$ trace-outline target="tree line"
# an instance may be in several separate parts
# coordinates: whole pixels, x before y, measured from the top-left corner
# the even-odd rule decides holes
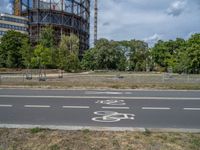
[[[37,45],[33,46],[30,43],[27,35],[14,31],[9,31],[1,38],[0,49],[0,67],[11,68],[56,68],[70,72],[85,70],[108,70],[131,71],[168,71],[169,69],[177,73],[200,73],[200,34],[197,33],[193,35],[187,40],[179,38],[175,40],[164,41],[160,40],[151,48],[148,47],[148,44],[141,40],[119,41],[114,41],[105,39],[101,39],[96,42],[94,47],[86,51],[80,59],[79,54],[79,38],[73,34],[69,36],[63,35],[59,43],[55,43],[54,34],[54,30],[50,27],[45,27],[42,31]]]

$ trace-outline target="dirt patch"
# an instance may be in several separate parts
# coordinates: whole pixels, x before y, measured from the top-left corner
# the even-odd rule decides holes
[[[200,150],[200,134],[182,133],[155,133],[147,132],[142,133],[136,132],[115,132],[91,131],[87,130],[79,131],[63,131],[59,130],[37,129],[8,129],[2,128],[4,129],[0,129],[0,150]]]

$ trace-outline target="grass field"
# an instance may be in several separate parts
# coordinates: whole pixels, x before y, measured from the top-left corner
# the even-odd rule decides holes
[[[35,128],[33,129],[0,129],[0,150],[200,150],[200,134],[184,133],[151,133],[150,131],[142,132],[115,132],[91,131],[87,130],[79,131],[70,131],[52,130]]]

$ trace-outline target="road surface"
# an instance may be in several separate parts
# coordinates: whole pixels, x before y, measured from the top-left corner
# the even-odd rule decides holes
[[[186,129],[191,130],[200,129],[200,91],[158,91],[154,90],[150,91],[140,90],[46,90],[12,89],[0,89],[0,126],[16,125],[20,126],[27,125],[54,126],[95,127],[102,128],[106,127],[127,128],[142,128],[165,129]]]

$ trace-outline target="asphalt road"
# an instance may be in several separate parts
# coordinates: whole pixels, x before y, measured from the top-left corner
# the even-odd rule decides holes
[[[153,128],[160,129],[164,128],[173,129],[200,129],[200,91],[155,91],[133,90],[115,90],[111,91],[107,90],[40,90],[18,89],[0,89],[0,125],[25,125],[66,126],[95,127],[140,128]]]

